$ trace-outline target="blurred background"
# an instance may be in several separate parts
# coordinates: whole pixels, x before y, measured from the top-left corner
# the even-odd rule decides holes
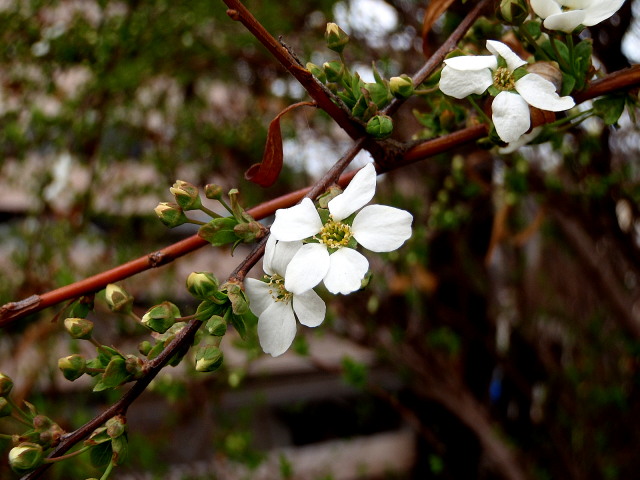
[[[640,466],[640,285],[640,144],[634,111],[628,111],[610,128],[595,118],[542,144],[505,156],[470,144],[379,178],[376,202],[409,210],[414,216],[414,235],[398,252],[369,256],[373,276],[367,289],[348,296],[329,297],[325,323],[315,330],[300,326],[292,351],[277,359],[263,356],[254,337],[244,342],[231,332],[224,339],[225,367],[215,374],[194,373],[191,360],[164,371],[129,411],[130,460],[111,475],[116,479],[556,479],[634,479]],[[0,305],[55,289],[156,250],[198,231],[193,224],[167,230],[152,211],[159,201],[173,201],[168,188],[178,179],[239,189],[243,205],[249,207],[314,182],[352,143],[325,113],[302,107],[282,117],[285,168],[276,185],[263,189],[244,180],[244,170],[261,160],[269,123],[286,106],[308,98],[302,88],[239,23],[229,19],[222,1],[1,0],[0,4]],[[385,77],[414,72],[424,63],[422,24],[427,2],[407,0],[309,1],[247,1],[246,5],[268,31],[291,47],[303,63],[337,59],[323,44],[326,22],[335,21],[352,36],[345,57],[370,82],[373,62]],[[27,400],[71,431],[118,399],[121,392],[91,393],[90,379],[67,382],[57,368],[57,358],[93,348],[68,338],[56,316],[62,306],[22,319],[0,331],[0,369],[15,378],[14,396]],[[210,271],[224,280],[249,250],[243,245],[234,252],[206,247],[172,263],[120,283],[135,297],[135,311],[141,315],[153,305],[167,299],[187,313],[197,305],[183,287],[191,271]],[[603,74],[639,61],[638,2],[627,1],[615,16],[582,34],[593,39],[595,65]],[[149,334],[129,319],[111,314],[98,294],[93,318],[100,341],[131,353]],[[394,119],[396,141],[427,139],[445,131],[443,118],[435,129],[432,104],[412,98]],[[471,7],[456,2],[425,37],[427,49],[436,50]],[[84,478],[102,475],[83,457],[50,468],[46,479]],[[468,41],[503,33],[490,16],[469,33]],[[18,478],[0,460],[0,478]],[[13,424],[0,420],[0,431],[12,434]],[[457,117],[449,129],[463,128],[467,119]],[[362,152],[353,167],[372,160]],[[8,442],[0,440],[5,459]]]

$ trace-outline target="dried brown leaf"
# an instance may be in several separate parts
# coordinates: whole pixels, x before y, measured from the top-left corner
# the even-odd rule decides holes
[[[425,11],[423,22],[422,34],[423,46],[423,52],[428,58],[430,50],[428,43],[428,34],[436,21],[451,5],[455,0],[431,0]]]

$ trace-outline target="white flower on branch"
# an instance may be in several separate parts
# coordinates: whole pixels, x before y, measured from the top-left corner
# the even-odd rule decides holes
[[[536,14],[544,20],[543,25],[550,30],[559,30],[568,33],[572,32],[581,25],[586,26],[593,26],[611,17],[623,4],[625,0],[531,0],[531,7]]]
[[[365,205],[374,197],[376,186],[376,172],[373,164],[368,164],[357,173],[344,191],[328,202],[329,218],[324,222],[311,200],[306,198],[299,204],[293,207],[276,211],[276,217],[271,229],[271,235],[282,241],[292,241],[309,240],[297,252],[287,267],[285,278],[285,288],[296,295],[317,286],[321,280],[331,293],[347,294],[360,289],[369,267],[369,261],[354,248],[359,244],[373,252],[388,252],[398,249],[411,235],[412,215],[407,211],[384,205]],[[351,220],[352,215],[357,212],[356,216]]]
[[[284,276],[288,265],[295,254],[302,246],[302,242],[279,242],[271,235],[267,242],[263,263],[266,282],[250,278],[245,279],[244,284],[245,290],[250,302],[249,306],[251,310],[258,318],[258,325],[257,329],[260,343],[265,352],[275,357],[284,353],[290,346],[296,334],[296,317],[304,326],[315,327],[321,324],[325,318],[326,306],[323,300],[312,290],[294,294],[286,289],[284,283]]]
[[[528,63],[518,57],[506,44],[488,39],[486,46],[493,55],[483,56],[459,56],[444,60],[445,66],[441,73],[440,90],[447,95],[460,99],[473,94],[483,94],[491,85],[500,91],[492,102],[492,119],[498,136],[507,143],[517,141],[531,126],[529,106],[554,112],[567,110],[576,105],[571,96],[560,97],[557,93],[554,84],[535,73],[527,73],[523,70],[515,72]]]

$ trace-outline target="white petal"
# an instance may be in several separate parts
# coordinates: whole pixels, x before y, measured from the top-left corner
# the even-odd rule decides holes
[[[579,25],[584,24],[585,18],[586,16],[584,10],[571,10],[547,17],[542,24],[549,30],[558,30],[567,33],[573,32]]]
[[[398,249],[411,235],[411,225],[413,217],[410,213],[404,210],[388,206],[380,205],[369,205],[362,209],[355,218],[352,227],[353,234],[359,244],[371,251],[378,252],[389,252]]]
[[[521,147],[526,145],[532,141],[542,132],[542,126],[537,126],[531,130],[531,132],[523,134],[519,139],[510,143],[505,147],[498,148],[498,152],[501,154],[509,154],[514,152]]]
[[[482,56],[477,56],[458,56],[449,58],[444,60],[444,63],[452,69],[460,71],[476,71],[488,69],[494,70],[497,66],[497,61],[496,57],[492,55]]]
[[[277,240],[288,241],[302,240],[312,236],[319,232],[322,227],[322,223],[315,207],[309,198],[304,198],[301,203],[292,207],[285,209],[279,209],[276,211],[275,220],[271,227],[271,233]]]
[[[244,288],[249,300],[249,305],[250,309],[255,315],[259,317],[274,301],[269,291],[272,288],[266,283],[253,278],[246,278],[244,281]]]
[[[561,6],[557,2],[553,0],[530,0],[531,7],[536,15],[544,19],[552,15],[558,14],[562,12]]]
[[[368,270],[369,265],[367,259],[357,251],[349,248],[342,248],[330,255],[330,267],[324,279],[324,283],[327,289],[332,293],[348,294],[361,288],[361,284],[364,277]]]
[[[529,106],[525,100],[519,95],[511,92],[500,92],[494,99],[492,105],[492,118],[497,133],[502,140],[508,143],[516,141],[529,129],[530,123],[530,115]]]
[[[493,81],[491,70],[487,68],[475,71],[467,71],[457,70],[445,65],[441,73],[439,87],[442,92],[457,99],[461,99],[473,94],[481,94],[485,92],[488,87],[492,85]]]
[[[259,318],[257,328],[260,344],[265,352],[275,357],[281,355],[289,348],[295,337],[296,331],[296,324],[294,314],[290,303],[280,302],[273,302],[262,314]]]
[[[574,100],[569,96],[560,97],[556,92],[555,87],[551,82],[536,74],[528,74],[516,81],[515,86],[516,90],[524,99],[529,104],[539,109],[551,111],[562,111],[567,110],[575,106]]]
[[[487,49],[496,56],[500,56],[506,61],[508,69],[512,71],[521,66],[526,64],[527,62],[523,60],[516,54],[505,44],[501,42],[492,40],[487,40],[486,45]]]
[[[306,292],[316,286],[325,276],[330,266],[329,254],[325,245],[318,243],[310,243],[302,246],[288,264],[285,274],[285,289],[296,295]]]
[[[283,277],[285,276],[286,268],[295,254],[303,245],[301,241],[288,242],[276,241],[272,234],[267,241],[263,263],[264,272],[270,275],[277,274]]]
[[[325,317],[326,311],[326,304],[314,290],[310,290],[301,294],[293,296],[293,308],[299,322],[304,325],[310,327],[316,327],[322,323]]]
[[[585,9],[585,18],[582,22],[583,25],[588,26],[592,26],[611,17],[623,4],[624,0],[612,0],[608,1],[592,2],[591,6]]]
[[[341,220],[347,217],[368,203],[374,197],[376,186],[376,171],[374,165],[370,163],[358,171],[349,184],[341,194],[329,201],[328,208],[334,220]]]

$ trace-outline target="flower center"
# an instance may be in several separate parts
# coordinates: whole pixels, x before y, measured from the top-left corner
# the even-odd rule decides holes
[[[265,279],[267,279],[270,287],[269,293],[276,302],[283,302],[287,303],[292,299],[293,294],[284,288],[284,278],[279,275],[275,274],[271,276],[265,275]]]
[[[503,67],[498,67],[495,71],[493,76],[494,86],[500,90],[504,91],[511,90],[515,89],[515,80],[513,75],[511,71],[507,68]]]
[[[320,231],[318,240],[324,244],[329,248],[335,249],[347,246],[352,236],[351,228],[350,226],[339,221],[335,221],[331,217],[328,222],[324,224],[324,225]]]

